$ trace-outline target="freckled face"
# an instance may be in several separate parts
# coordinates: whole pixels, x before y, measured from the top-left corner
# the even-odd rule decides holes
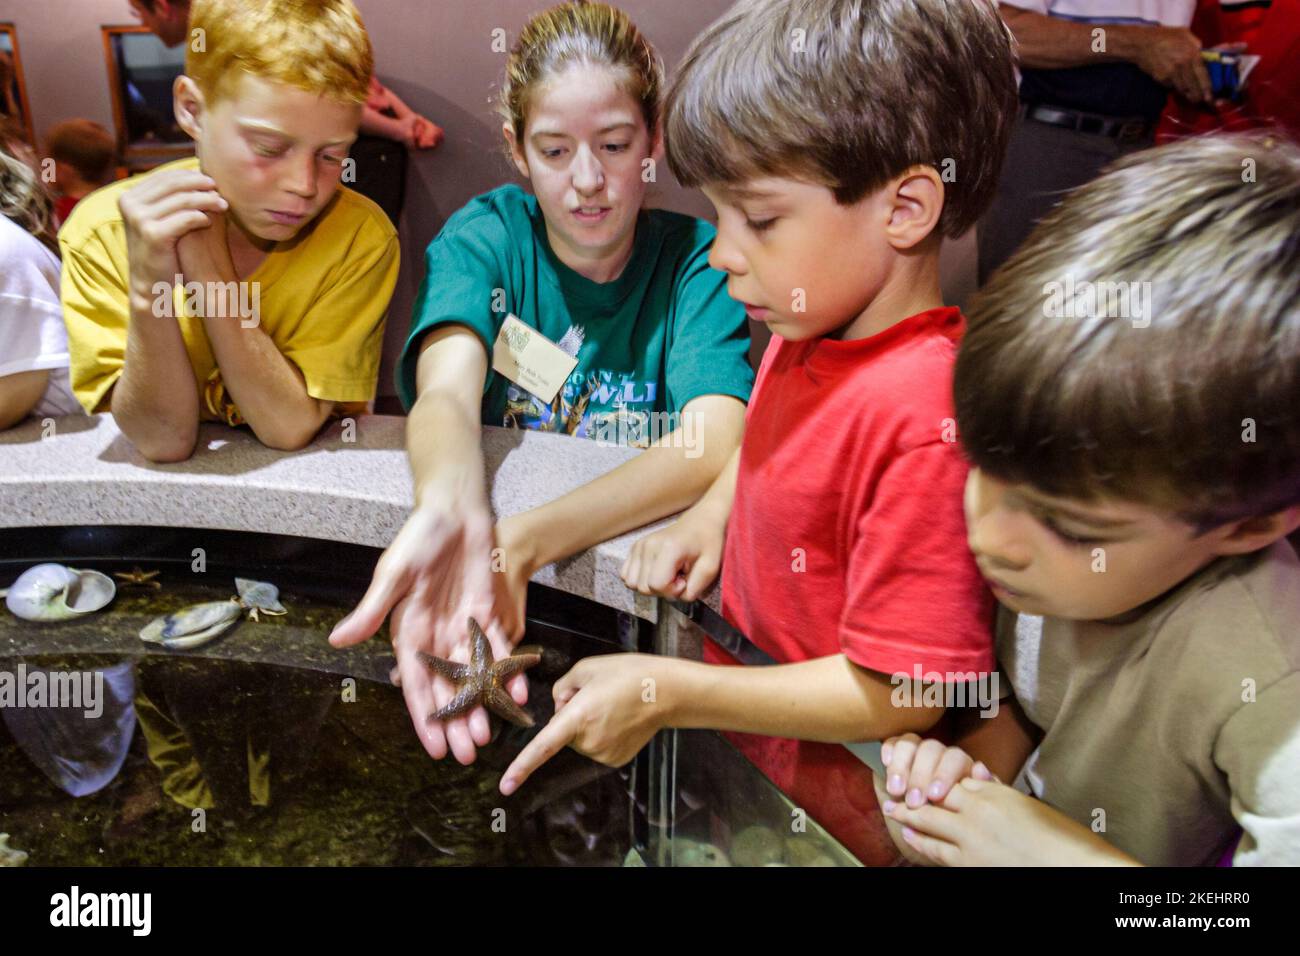
[[[230,204],[230,214],[252,235],[267,241],[287,241],[324,209],[339,186],[344,161],[357,134],[362,108],[360,104],[343,103],[287,85],[246,74],[237,79],[232,89],[201,113],[195,135],[202,170],[216,181],[218,190]]]

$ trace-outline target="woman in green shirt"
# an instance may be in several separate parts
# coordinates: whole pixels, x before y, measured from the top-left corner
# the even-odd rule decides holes
[[[523,635],[526,582],[542,566],[688,507],[706,490],[739,445],[753,375],[747,359],[749,339],[744,309],[726,295],[726,276],[707,264],[714,229],[695,218],[640,207],[660,155],[661,65],[652,47],[621,10],[599,3],[566,3],[539,14],[525,26],[511,54],[500,98],[504,137],[512,161],[533,188],[531,194],[511,184],[478,197],[452,216],[426,253],[426,274],[398,371],[399,393],[409,410],[408,447],[417,507],[379,562],[366,597],[330,637],[340,647],[372,636],[390,611],[398,673],[417,732],[430,756],[470,763],[491,734],[485,710],[438,724],[425,719],[451,698],[451,683],[426,671],[415,651],[468,661],[467,616],[482,621],[498,657]],[[483,470],[479,423],[540,429],[647,447],[645,453],[549,504],[492,525]],[[527,334],[500,335],[509,315],[577,359],[572,371],[532,390],[493,368],[498,338],[518,344]],[[522,674],[510,686],[518,703],[527,700]]]

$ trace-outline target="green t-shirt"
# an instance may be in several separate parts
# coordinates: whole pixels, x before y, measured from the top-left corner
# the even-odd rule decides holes
[[[721,394],[747,401],[753,384],[747,321],[742,306],[727,296],[725,275],[709,266],[706,259],[716,231],[708,222],[663,210],[643,210],[638,217],[632,256],[619,278],[607,283],[596,283],[567,268],[555,255],[547,239],[544,219],[534,197],[516,185],[506,185],[474,199],[450,218],[426,251],[426,274],[415,304],[411,330],[397,369],[398,394],[408,411],[416,398],[415,381],[420,343],[430,330],[448,323],[462,323],[477,332],[490,356],[502,322],[509,313],[562,347],[578,343],[578,363],[551,405],[489,368],[482,406],[483,423],[552,431],[644,445],[651,413],[678,414],[689,401],[701,395]]]

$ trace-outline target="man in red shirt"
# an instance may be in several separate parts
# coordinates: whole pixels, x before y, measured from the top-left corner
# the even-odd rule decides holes
[[[962,496],[968,469],[957,443],[950,386],[963,316],[941,302],[939,246],[971,227],[990,201],[1017,105],[1011,44],[992,4],[929,0],[899,5],[820,0],[797,5],[769,0],[738,5],[694,42],[667,97],[666,127],[669,161],[684,186],[701,186],[719,213],[710,265],[729,274],[728,291],[773,332],[747,413],[745,442],[707,494],[672,527],[639,541],[622,573],[629,587],[694,601],[715,578],[725,550],[723,613],[778,665],[740,668],[712,645],[704,663],[634,654],[582,660],[555,685],[556,715],[505,772],[501,790],[510,793],[543,761],[567,744],[606,764],[626,763],[661,726],[739,731],[734,740],[777,786],[865,862],[883,864],[897,859],[877,809],[870,770],[838,742],[878,740],[900,727],[936,727],[957,691],[993,672],[992,601],[967,548]]]

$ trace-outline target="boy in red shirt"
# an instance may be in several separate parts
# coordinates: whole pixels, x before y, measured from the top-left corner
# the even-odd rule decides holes
[[[991,199],[1017,103],[1011,44],[993,6],[984,0],[920,0],[906,5],[817,0],[794,4],[764,0],[740,3],[696,39],[667,97],[666,141],[671,168],[685,186],[700,186],[719,212],[710,265],[729,273],[729,293],[774,332],[749,406],[744,444],[704,498],[671,527],[638,542],[622,572],[629,587],[686,601],[698,599],[723,567],[723,615],[780,664],[737,668],[721,649],[707,644],[704,663],[633,654],[583,660],[555,685],[556,715],[506,771],[501,789],[508,794],[539,764],[567,744],[606,764],[626,763],[662,726],[740,731],[732,740],[793,800],[867,863],[896,859],[876,806],[870,770],[837,742],[882,739],[898,728],[935,727],[954,688],[992,672],[991,598],[967,549],[961,496],[968,471],[956,440],[950,380],[964,321],[957,309],[943,307],[939,277],[939,246],[972,226]]]

